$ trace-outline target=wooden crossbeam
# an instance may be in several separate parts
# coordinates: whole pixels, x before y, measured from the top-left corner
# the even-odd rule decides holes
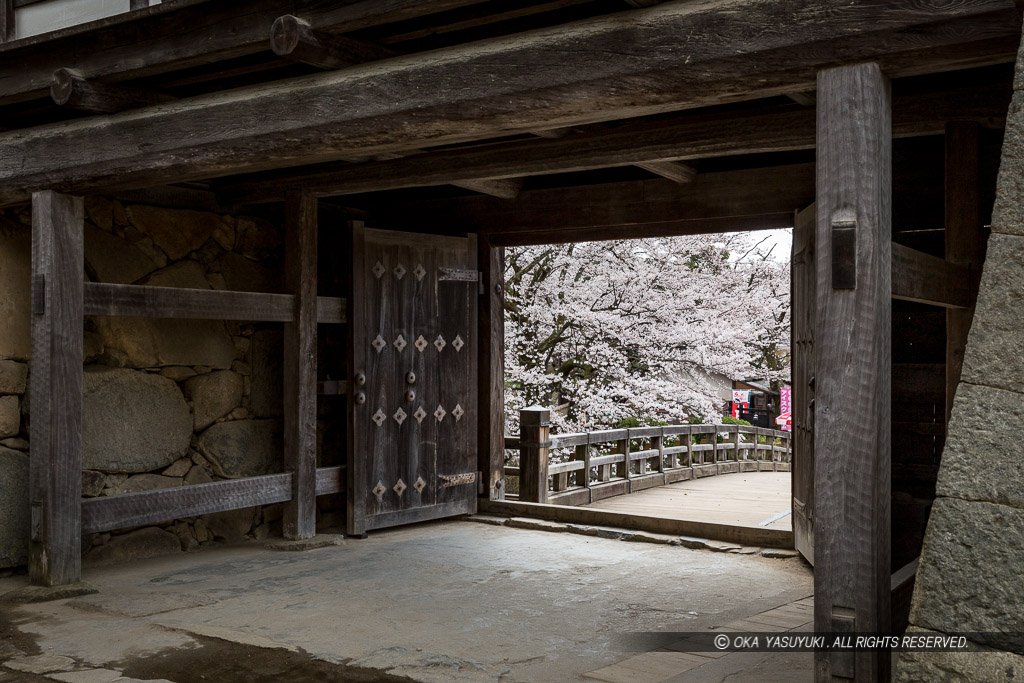
[[[667,121],[633,123],[607,130],[550,139],[531,139],[479,147],[425,153],[360,164],[323,168],[286,170],[246,177],[221,185],[218,193],[225,203],[252,203],[282,200],[286,191],[299,188],[323,196],[341,195],[457,182],[465,185],[466,181],[582,171],[635,164],[815,148],[815,111],[786,107],[718,115],[684,114]],[[979,120],[987,125],[999,125],[1005,117],[1011,95],[1009,86],[1000,85],[899,97],[894,100],[894,138],[941,134],[950,118]]]
[[[177,98],[163,93],[120,85],[111,85],[89,81],[77,70],[62,67],[54,72],[51,79],[50,94],[52,100],[56,105],[93,113],[112,113],[172,101]]]
[[[295,297],[290,294],[259,293],[99,283],[84,283],[84,315],[90,315],[229,320],[290,322],[295,319]],[[317,297],[316,306],[318,323],[345,323],[345,299],[333,297]]]
[[[893,77],[1011,60],[1019,37],[1020,19],[1012,0],[963,0],[957,3],[905,0],[885,3],[884,21],[859,3],[843,5],[817,0],[817,15],[805,0],[780,0],[751,6],[746,0],[722,0],[713,4],[673,2],[642,10],[519,35],[515,41],[500,39],[471,43],[426,54],[305,77],[270,87],[259,86],[190,99],[187,109],[175,104],[145,108],[127,116],[100,116],[0,135],[0,206],[26,201],[31,188],[50,187],[67,192],[91,193],[146,186],[476,140],[539,129],[578,125],[812,89],[814,69],[839,62],[874,59]],[[561,69],[550,69],[551,54],[571,56]],[[766,24],[774,27],[770,40],[750,41]],[[147,140],[145,154],[138,153],[138,140]],[[623,92],[624,81],[643,85]],[[827,17],[821,21],[807,21],[808,16]]]
[[[398,53],[375,44],[328,33],[314,29],[310,23],[291,15],[284,15],[276,19],[272,25],[270,39],[271,48],[275,54],[291,60],[308,64],[324,69],[335,69],[394,56]]]
[[[891,271],[892,275],[892,298],[929,304],[952,309],[969,307],[971,301],[970,270],[969,266],[950,262],[896,243],[892,243]]]
[[[697,169],[691,165],[679,162],[671,161],[656,161],[652,162],[642,162],[634,165],[645,170],[678,183],[688,183],[693,181],[697,175]]]
[[[289,501],[292,496],[293,473],[283,473],[251,477],[87,499],[82,501],[82,533],[97,533],[212,513]],[[317,468],[315,474],[316,496],[341,492],[344,466]]]
[[[442,199],[397,205],[384,204],[375,208],[376,221],[381,225],[400,227],[415,219],[422,229],[451,234],[469,232],[489,235],[494,244],[539,243],[554,241],[574,241],[582,235],[595,239],[620,239],[624,228],[638,231],[635,236],[689,232],[718,232],[733,229],[757,229],[763,218],[765,227],[791,227],[793,206],[805,206],[814,200],[814,163],[790,165],[699,174],[692,183],[682,184],[660,179],[525,191],[515,200],[498,200],[487,197]]]

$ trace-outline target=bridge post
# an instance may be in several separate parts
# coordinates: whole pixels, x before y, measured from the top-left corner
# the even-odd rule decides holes
[[[550,410],[539,406],[533,406],[520,410],[520,500],[526,502],[546,503],[548,499],[548,461],[550,445],[549,437],[550,431]]]

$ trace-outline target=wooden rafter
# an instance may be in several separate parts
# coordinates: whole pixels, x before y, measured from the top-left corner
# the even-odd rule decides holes
[[[163,93],[120,85],[111,85],[87,80],[81,73],[74,69],[62,68],[54,72],[51,79],[50,94],[52,101],[58,105],[93,113],[110,113],[172,101],[177,98]]]
[[[256,170],[481,139],[509,133],[595,122],[803,90],[813,86],[813,69],[840,60],[875,59],[892,77],[1008,60],[1002,40],[1019,40],[1019,16],[1010,0],[967,0],[955,4],[909,0],[885,3],[885,21],[878,21],[878,8],[827,3],[827,21],[807,22],[807,2],[786,0],[752,6],[741,0],[724,0],[713,5],[671,2],[649,9],[519,35],[517,41],[483,41],[434,52],[427,58],[394,60],[301,78],[269,88],[240,89],[227,96],[192,97],[187,108],[166,104],[137,111],[131,116],[97,117],[0,136],[0,205],[25,201],[31,188],[47,187],[84,193],[145,186]],[[751,26],[777,26],[772,39],[750,44]],[[553,54],[572,55],[573,63],[562,69],[545,68]],[[644,85],[623,96],[622,78]],[[64,154],[68,146],[81,151],[72,161]],[[145,154],[138,151],[136,140],[147,139]]]

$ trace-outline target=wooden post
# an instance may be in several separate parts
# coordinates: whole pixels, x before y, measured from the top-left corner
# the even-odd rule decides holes
[[[945,421],[948,426],[956,389],[959,383],[968,333],[972,322],[985,246],[981,223],[978,185],[979,163],[979,128],[977,122],[951,122],[946,125],[945,148],[945,259],[949,262],[968,266],[970,270],[970,307],[961,309],[950,308],[946,309],[946,392]]]
[[[681,443],[683,438],[685,439],[687,450],[687,462],[686,466],[692,468],[693,464],[693,442],[692,429],[687,427],[687,431],[684,434],[680,435]]]
[[[16,39],[15,12],[14,0],[0,0],[0,43],[10,42]]]
[[[656,449],[658,451],[657,460],[657,471],[661,473],[665,472],[664,434],[662,430],[662,434],[651,438],[651,445],[652,449]]]
[[[735,426],[735,430],[732,435],[733,450],[733,454],[734,458],[737,462],[741,459],[740,456],[740,444],[741,436],[739,430],[739,426]]]
[[[520,500],[525,502],[546,503],[548,498],[548,462],[550,443],[549,439],[550,421],[550,411],[537,405],[520,410]]]
[[[888,632],[890,625],[890,595],[891,207],[891,102],[889,81],[876,63],[868,63],[820,70],[817,82],[817,300],[815,332],[815,499],[821,503],[815,506],[815,630],[819,632]],[[867,651],[815,653],[816,681],[832,681],[834,677],[868,681],[888,681],[891,656],[887,652]]]
[[[283,536],[293,540],[309,538],[316,534],[316,481],[317,345],[317,199],[312,193],[290,192],[286,202],[286,273],[287,289],[295,295],[296,316],[294,321],[284,324],[284,438],[286,470],[293,472],[293,497],[284,505]]]
[[[478,380],[479,405],[478,436],[479,442],[478,468],[483,474],[484,497],[494,500],[505,499],[504,460],[504,293],[503,285],[504,263],[504,248],[493,248],[486,238],[481,237],[478,241],[478,260],[483,270],[482,280],[485,287],[484,295],[479,298],[478,333],[480,354]]]
[[[590,448],[589,444],[581,444],[576,446],[575,451],[574,460],[580,461],[584,463],[584,470],[576,470],[576,485],[590,489]]]
[[[617,452],[623,454],[624,458],[622,462],[617,464],[618,466],[618,475],[622,478],[628,480],[632,478],[630,455],[630,442],[628,438],[617,442]]]
[[[31,340],[32,348],[30,393],[32,442],[30,464],[30,495],[31,517],[29,572],[32,584],[46,586],[70,584],[81,580],[81,530],[83,294],[84,266],[83,237],[84,218],[83,199],[47,191],[32,194],[32,307]]]

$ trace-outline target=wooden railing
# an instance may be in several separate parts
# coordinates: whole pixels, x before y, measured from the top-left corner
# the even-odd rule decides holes
[[[689,424],[617,429],[550,435],[550,411],[542,408],[527,408],[520,412],[520,435],[505,437],[505,449],[519,451],[520,465],[504,467],[506,478],[518,477],[519,501],[578,505],[679,481],[725,473],[763,471],[789,471],[793,446],[790,432],[740,425]]]

